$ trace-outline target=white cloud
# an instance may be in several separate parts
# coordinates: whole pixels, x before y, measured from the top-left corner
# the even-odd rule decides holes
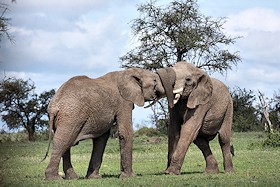
[[[226,30],[233,32],[233,34],[241,35],[246,36],[249,34],[249,31],[258,31],[275,32],[280,31],[280,12],[278,12],[272,9],[258,7],[254,8],[251,8],[238,13],[239,14],[229,15],[228,18],[228,22],[224,25],[226,26]]]

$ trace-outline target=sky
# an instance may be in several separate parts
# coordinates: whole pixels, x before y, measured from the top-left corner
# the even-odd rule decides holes
[[[9,6],[9,10],[5,15],[11,19],[10,35],[14,37],[14,44],[4,38],[0,44],[0,81],[5,77],[14,77],[34,80],[37,94],[53,88],[57,90],[62,84],[70,78],[77,75],[86,75],[93,78],[101,76],[109,72],[121,70],[119,58],[135,46],[136,42],[132,35],[129,22],[138,17],[137,5],[146,2],[146,0],[57,0],[40,1],[36,0],[17,0],[15,4],[8,0],[1,0]],[[216,73],[210,76],[218,78],[231,88],[238,87],[252,90],[256,94],[258,90],[262,91],[267,97],[272,98],[274,93],[280,89],[280,4],[278,0],[252,0],[248,1],[242,0],[198,0],[199,9],[205,15],[215,18],[226,17],[227,21],[224,25],[224,32],[230,36],[243,36],[230,46],[231,51],[239,51],[242,61],[224,76]],[[136,107],[133,113],[133,119],[134,127],[146,125],[155,126],[148,123],[151,110]],[[171,0],[158,0],[162,4],[168,4]]]

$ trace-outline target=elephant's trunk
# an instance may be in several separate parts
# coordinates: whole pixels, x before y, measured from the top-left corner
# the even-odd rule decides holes
[[[173,99],[174,101],[173,86],[175,82],[176,78],[176,76],[175,71],[171,68],[162,68],[157,70],[157,74],[158,74],[161,80],[163,86],[165,90],[165,92],[168,102],[168,106],[171,108],[175,107],[174,106]]]

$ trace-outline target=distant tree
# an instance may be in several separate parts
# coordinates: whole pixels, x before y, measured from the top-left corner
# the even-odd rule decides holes
[[[270,105],[271,105],[271,107],[270,114],[272,123],[277,130],[280,131],[280,89],[278,89],[278,92],[275,92]]]
[[[235,40],[240,37],[231,37],[226,35],[223,31],[223,26],[225,22],[225,18],[214,19],[199,12],[199,7],[196,0],[176,0],[165,6],[156,6],[156,1],[152,1],[139,5],[138,10],[140,13],[140,18],[132,20],[131,27],[134,35],[140,43],[133,49],[120,58],[123,67],[140,67],[151,70],[159,68],[171,66],[178,61],[184,60],[193,63],[198,67],[213,71],[224,72],[231,68],[232,66],[237,64],[241,60],[237,52],[232,53],[224,47],[235,43]]]
[[[35,141],[35,131],[47,125],[47,121],[45,116],[47,115],[47,107],[50,100],[55,92],[54,90],[46,91],[38,95],[34,92],[35,90],[35,85],[30,79],[25,81],[25,80],[13,78],[4,78],[0,83],[0,112],[2,117],[2,121],[4,121],[10,129],[17,129],[23,127],[27,132],[29,141]]]
[[[262,120],[264,124],[265,130],[270,133],[273,133],[274,132],[274,128],[272,123],[271,123],[269,111],[269,105],[266,101],[264,95],[265,94],[260,91],[258,91],[258,95],[260,103],[259,106],[260,109],[262,114],[263,120]]]
[[[243,132],[256,130],[260,130],[262,129],[259,117],[259,112],[253,105],[254,101],[256,100],[256,96],[254,94],[252,90],[240,89],[242,88],[237,87],[230,93],[232,94],[234,111],[233,112],[234,116],[233,117],[233,130],[239,132]]]
[[[158,102],[152,106],[151,107],[152,113],[150,116],[151,121],[154,125],[155,124],[156,129],[162,134],[167,134],[168,125],[169,121],[168,104],[166,99],[163,99],[159,102]]]

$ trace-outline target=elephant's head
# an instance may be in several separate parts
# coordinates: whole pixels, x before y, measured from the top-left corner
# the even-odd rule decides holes
[[[162,82],[164,86],[170,107],[177,103],[180,98],[187,99],[187,107],[192,109],[201,104],[206,104],[209,100],[212,94],[212,89],[213,89],[211,80],[209,76],[205,72],[198,68],[193,65],[193,64],[185,62],[178,62],[171,68],[175,72],[176,78],[174,85],[164,85],[169,83],[163,80]],[[161,80],[164,79],[160,73]],[[173,103],[169,102],[173,101]],[[171,70],[168,71],[172,72]],[[172,94],[171,92],[172,89]]]
[[[145,101],[152,101],[156,99],[163,93],[164,93],[164,88],[163,88],[160,80],[157,74],[140,68],[129,68],[131,69],[124,70],[122,74],[120,76],[118,82],[118,87],[119,91],[123,98],[132,102],[139,106],[143,106]]]

